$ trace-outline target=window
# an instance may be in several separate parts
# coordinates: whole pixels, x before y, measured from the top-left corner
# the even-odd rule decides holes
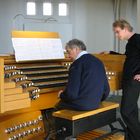
[[[67,16],[67,4],[65,3],[59,3],[59,16]]]
[[[48,2],[44,2],[46,3],[43,3],[43,15],[48,15],[48,16],[52,15],[52,4]]]
[[[35,2],[27,2],[27,15],[36,15],[36,6]]]

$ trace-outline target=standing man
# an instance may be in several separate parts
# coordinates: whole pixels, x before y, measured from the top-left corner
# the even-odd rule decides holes
[[[127,131],[126,133],[125,140],[140,140],[140,123],[138,119],[138,106],[137,104],[140,92],[140,34],[137,34],[133,32],[133,28],[132,27],[127,21],[122,19],[123,20],[118,20],[113,23],[113,30],[116,36],[117,37],[121,40],[127,40],[126,49],[125,53],[126,57],[123,70],[122,89],[123,91],[121,105],[121,113],[124,121],[127,127]]]
[[[60,91],[58,96],[60,97],[60,101],[56,106],[57,109],[64,109],[64,108],[76,110],[92,110],[98,108],[101,101],[105,100],[109,93],[109,86],[105,71],[104,66],[101,61],[92,55],[88,53],[87,53],[85,44],[82,41],[75,39],[69,41],[66,45],[66,50],[68,54],[69,58],[71,58],[73,61],[69,69],[69,73],[68,82],[66,87],[64,91]]]

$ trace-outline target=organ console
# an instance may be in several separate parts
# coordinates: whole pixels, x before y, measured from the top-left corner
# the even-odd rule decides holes
[[[41,110],[52,108],[58,100],[57,95],[58,91],[64,88],[67,82],[68,72],[69,67],[72,62],[68,59],[48,60],[44,60],[16,62],[14,55],[1,55],[0,58],[0,139],[5,140],[18,140],[22,139],[27,140],[27,139],[31,140],[44,139],[45,135],[45,132]],[[120,80],[121,82],[122,69],[125,56],[121,55],[97,54],[93,54],[97,57],[104,63],[110,86],[111,90],[113,91],[121,89]]]
[[[11,55],[1,54],[0,57],[0,140],[21,140],[19,139],[27,140],[44,140],[46,133],[46,127],[43,120],[44,120],[43,116],[43,110],[52,108],[58,101],[57,95],[59,90],[64,89],[67,83],[68,73],[68,69],[72,62],[68,58],[60,59],[37,60],[27,61],[20,61],[16,62],[15,56]],[[97,57],[104,63],[110,86],[111,90],[114,91],[122,88],[120,83],[122,72],[122,68],[125,56],[120,55],[93,54]],[[32,35],[36,37],[35,33],[29,32],[25,33],[19,32],[19,37],[28,37]],[[58,34],[51,33],[51,36],[57,38]],[[48,37],[49,33],[43,34],[43,36]],[[37,33],[38,37],[40,37],[42,32]],[[14,32],[13,36],[17,36],[17,32]]]
[[[118,55],[102,54],[93,54],[102,61],[105,67],[107,76],[108,78],[109,83],[111,91],[115,91],[121,89],[121,80],[122,76],[123,64],[125,59],[125,55]]]
[[[43,139],[44,129],[42,118],[41,110],[53,107],[58,100],[57,97],[57,92],[62,89],[63,89],[67,82],[68,72],[68,68],[71,63],[71,61],[67,59],[51,60],[20,62],[17,63],[13,55],[6,55],[4,56],[0,56],[0,88],[0,130],[1,136],[0,134],[0,139],[6,140],[29,139]]]

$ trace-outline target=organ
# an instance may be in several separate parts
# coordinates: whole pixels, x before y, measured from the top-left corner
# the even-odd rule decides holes
[[[45,134],[44,126],[41,111],[45,109],[52,108],[58,100],[57,95],[58,91],[64,88],[67,82],[68,73],[68,69],[71,63],[70,59],[50,60],[37,61],[23,62],[16,62],[13,55],[5,55],[0,57],[0,99],[0,139],[6,140],[29,139],[43,139]],[[116,90],[121,89],[120,84],[121,77],[122,73],[122,68],[125,56],[121,55],[93,54],[97,57],[105,64],[106,70],[110,86],[112,91]]]
[[[121,88],[121,80],[122,76],[123,64],[125,59],[125,55],[119,55],[103,54],[93,54],[102,61],[105,67],[107,76],[108,78],[109,83],[111,91],[113,91],[120,90]]]
[[[37,139],[36,135],[40,135],[44,132],[44,128],[42,119],[41,110],[53,107],[58,100],[57,95],[58,91],[64,88],[67,82],[68,72],[68,68],[71,62],[71,61],[66,59],[60,60],[45,60],[47,61],[24,62],[16,63],[14,57],[15,56],[10,56],[0,56],[1,71],[0,78],[1,76],[0,84],[1,88],[0,91],[1,95],[0,116],[0,125],[1,133],[0,138],[3,139],[15,140],[16,139]],[[43,139],[42,137],[38,139]],[[43,135],[40,136],[43,137]]]
[[[5,140],[21,140],[19,139],[28,140],[43,140],[45,136],[45,130],[43,118],[42,114],[42,110],[52,108],[58,101],[57,95],[59,90],[64,89],[65,85],[67,84],[68,70],[72,62],[66,58],[62,59],[42,60],[31,61],[15,62],[15,55],[8,55],[2,54],[4,55],[0,55],[0,139]],[[121,82],[122,69],[125,56],[121,55],[97,54],[92,54],[97,57],[104,63],[106,70],[111,90],[113,91],[121,89],[120,80]]]

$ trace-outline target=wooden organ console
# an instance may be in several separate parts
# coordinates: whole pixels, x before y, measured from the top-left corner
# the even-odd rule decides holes
[[[14,55],[2,55],[0,58],[0,140],[21,140],[19,139],[27,140],[43,140],[45,136],[45,132],[44,128],[43,119],[41,112],[41,110],[52,108],[58,101],[57,95],[58,91],[64,88],[67,82],[68,73],[68,69],[71,63],[70,59],[49,60],[45,60],[41,61],[41,60],[36,61],[20,62],[16,63]],[[93,54],[97,57],[104,63],[110,86],[112,91],[116,90],[121,89],[120,84],[121,77],[122,73],[122,69],[125,56],[120,55]]]
[[[107,76],[108,78],[109,83],[110,87],[111,92],[112,91],[115,91],[121,89],[121,82],[122,74],[123,66],[125,58],[125,55],[118,55],[102,54],[93,54],[102,61],[105,67]]]

